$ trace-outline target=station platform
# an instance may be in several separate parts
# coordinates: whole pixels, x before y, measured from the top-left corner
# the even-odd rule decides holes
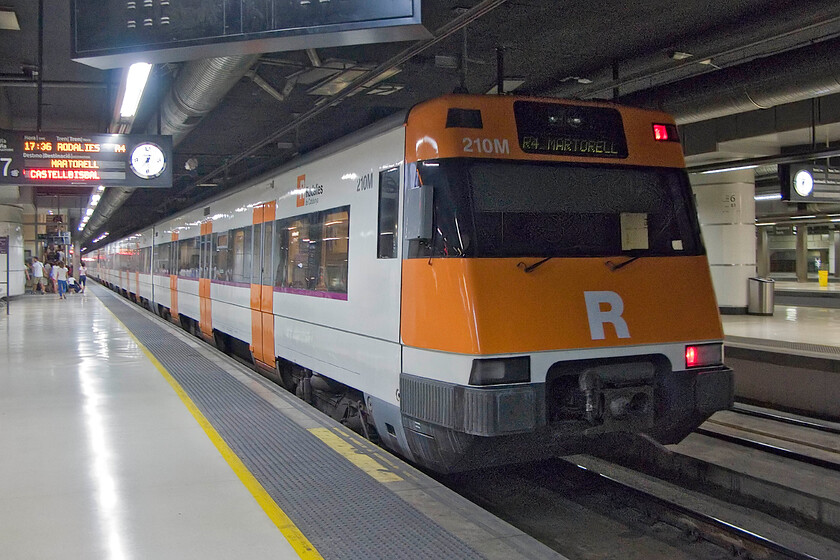
[[[0,557],[35,559],[75,558],[142,559],[289,558],[326,559],[564,558],[555,552],[365,440],[213,348],[102,287],[89,282],[88,291],[60,300],[54,295],[30,295],[12,299],[9,317],[0,315],[0,439]]]
[[[734,370],[736,399],[747,401],[835,421],[840,420],[840,346],[840,308],[808,306],[780,305],[777,300],[773,316],[747,315],[723,315],[722,320],[725,337],[725,361]],[[806,285],[788,287],[803,291],[814,287]],[[834,289],[839,299],[840,293]]]
[[[792,306],[821,307],[828,308],[840,308],[840,283],[830,279],[826,286],[821,286],[816,279],[806,282],[798,282],[794,280],[780,279],[775,281],[775,299],[777,304]]]

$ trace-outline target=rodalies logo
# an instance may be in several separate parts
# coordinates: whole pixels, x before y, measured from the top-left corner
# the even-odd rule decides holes
[[[316,204],[320,200],[316,197],[323,194],[324,188],[322,184],[306,185],[306,177],[305,174],[297,177],[297,188],[296,186],[297,195],[296,206],[301,207]]]

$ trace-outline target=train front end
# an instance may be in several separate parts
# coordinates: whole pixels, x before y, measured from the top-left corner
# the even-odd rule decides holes
[[[453,471],[586,450],[596,439],[617,432],[646,433],[662,443],[676,443],[717,410],[732,405],[732,371],[723,364],[722,327],[674,120],[661,113],[590,103],[504,97],[448,96],[413,108],[406,123],[406,176],[404,196],[401,325],[403,361],[399,395],[403,442],[413,460],[439,471]]]

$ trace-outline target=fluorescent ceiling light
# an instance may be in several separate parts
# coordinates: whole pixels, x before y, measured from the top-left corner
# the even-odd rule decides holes
[[[148,78],[152,65],[145,63],[133,63],[129,69],[127,74],[125,90],[121,107],[120,112],[121,117],[128,118],[133,117],[135,114]]]
[[[731,167],[726,168],[706,171],[701,172],[701,174],[710,174],[726,172],[731,171],[744,170],[749,169],[753,169],[758,167],[758,165],[747,165],[743,166]]]
[[[105,190],[105,186],[103,185],[101,185],[97,187],[97,191],[99,192],[103,192]]]
[[[776,222],[768,222],[764,223],[758,223],[754,224],[758,227],[759,226],[771,226],[776,225]]]
[[[5,30],[9,30],[20,31],[19,23],[17,19],[16,14],[12,9],[8,8],[0,8],[0,29]]]
[[[86,215],[90,216],[91,215],[93,214],[94,210],[93,208],[87,208],[86,211]]]
[[[811,219],[816,218],[816,215],[809,215],[805,216],[791,216],[790,219]]]
[[[781,193],[776,193],[774,194],[755,195],[754,198],[755,201],[780,200],[782,199]]]

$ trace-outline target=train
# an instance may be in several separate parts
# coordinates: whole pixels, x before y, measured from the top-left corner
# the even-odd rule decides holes
[[[608,103],[524,97],[454,94],[422,102],[148,228],[85,253],[90,276],[221,349],[253,363],[261,373],[329,415],[425,469],[446,473],[582,452],[616,434],[643,434],[663,444],[677,443],[716,411],[732,406],[733,371],[724,364],[723,331],[677,129],[668,114]]]

